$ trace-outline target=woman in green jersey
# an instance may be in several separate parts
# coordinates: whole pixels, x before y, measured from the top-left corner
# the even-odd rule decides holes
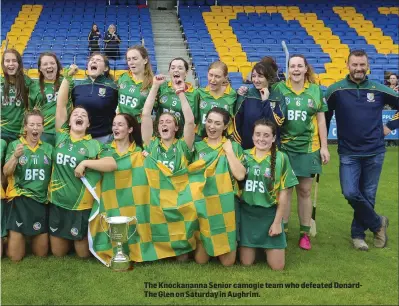
[[[29,94],[29,99],[30,109],[35,108],[40,110],[44,117],[44,131],[41,140],[55,146],[55,121],[56,101],[58,93],[63,77],[61,76],[62,66],[55,53],[45,52],[40,54],[38,61],[39,81],[33,81]],[[69,114],[72,108],[72,101],[69,97],[67,108]],[[73,84],[71,84],[70,90],[72,90]]]
[[[245,176],[245,169],[240,161],[242,158],[242,149],[238,143],[232,142],[226,138],[230,118],[230,114],[225,108],[215,107],[209,110],[205,118],[205,132],[207,136],[203,138],[203,140],[195,143],[194,160],[203,159],[207,155],[215,154],[218,155],[221,150],[223,150],[228,162],[232,184],[235,185],[235,180],[242,181]],[[197,263],[203,264],[208,262],[210,257],[206,251],[201,241],[198,241],[196,250],[195,251],[195,259]],[[218,256],[221,263],[225,266],[232,266],[235,262],[236,256],[236,252],[235,250],[228,253]],[[236,211],[236,219],[238,217]]]
[[[270,267],[274,270],[282,270],[285,265],[285,256],[286,240],[282,222],[283,216],[288,204],[288,194],[292,187],[298,184],[298,181],[292,170],[287,155],[277,150],[276,140],[277,132],[277,126],[271,121],[263,118],[256,121],[254,125],[254,130],[252,139],[254,144],[254,148],[244,151],[244,164],[247,170],[245,184],[242,190],[240,208],[241,208],[240,229],[240,260],[243,265],[252,265],[255,260],[256,250],[258,248],[264,249],[267,257],[267,261]]]
[[[323,94],[319,86],[314,83],[314,77],[312,68],[308,63],[303,55],[293,55],[289,60],[289,76],[287,81],[278,83],[275,89],[280,91],[285,98],[286,109],[285,120],[281,128],[281,150],[287,154],[290,160],[291,165],[298,179],[299,183],[296,188],[298,203],[298,213],[300,221],[300,233],[299,244],[300,248],[307,250],[311,250],[311,245],[309,235],[312,210],[311,193],[313,178],[316,174],[321,174],[321,164],[327,164],[330,158],[327,146],[327,130],[324,112],[329,110],[323,98]],[[288,223],[291,201],[292,191],[289,194],[289,207],[284,217],[284,222]],[[288,228],[287,223],[284,228]]]
[[[87,238],[88,228],[88,219],[93,202],[93,198],[80,179],[84,173],[90,181],[91,176],[99,172],[107,172],[114,171],[117,167],[115,161],[112,157],[101,158],[101,162],[91,166],[90,161],[97,159],[101,149],[101,144],[86,133],[90,125],[88,112],[82,106],[76,106],[69,117],[67,111],[69,84],[67,77],[71,77],[77,71],[77,65],[72,65],[66,78],[62,81],[57,99],[55,128],[56,132],[56,145],[54,151],[54,163],[49,190],[49,199],[51,203],[49,211],[49,227],[51,250],[55,256],[65,256],[70,248],[71,240],[73,242],[76,253],[79,257],[86,257],[90,255]],[[96,170],[85,173],[86,167]],[[89,164],[81,164],[84,160]]]
[[[235,106],[237,98],[237,94],[235,90],[231,88],[230,84],[225,85],[228,77],[228,68],[226,64],[220,61],[216,61],[209,66],[208,73],[208,85],[204,88],[199,88],[198,93],[200,97],[197,133],[199,141],[204,134],[205,130],[206,117],[210,109],[217,107],[223,108],[228,111],[230,118],[234,117]],[[234,131],[234,124],[232,119],[230,122],[227,131],[228,136],[232,135]]]
[[[129,114],[136,117],[137,121],[141,123],[141,116],[142,110],[152,84],[153,74],[148,52],[143,46],[133,46],[128,49],[126,53],[126,59],[129,69],[129,71],[121,75],[118,80],[118,108],[117,112]]]
[[[7,229],[9,230],[8,241],[8,255],[11,260],[18,261],[24,257],[25,251],[26,236],[32,237],[32,250],[34,255],[41,256],[46,256],[48,252],[48,206],[47,193],[51,172],[53,147],[45,142],[41,142],[40,138],[43,131],[44,119],[39,111],[35,110],[26,114],[23,121],[24,127],[24,135],[9,144],[6,157],[6,163],[3,170],[8,179],[7,198],[10,203],[7,221]]]
[[[24,74],[22,58],[18,51],[14,49],[6,49],[3,54],[1,63],[4,76],[0,76],[1,93],[1,138],[9,142],[17,139],[23,131],[23,120],[24,114],[28,109],[28,100],[29,88],[32,82],[30,78]]]
[[[156,133],[160,136],[155,136],[153,130],[154,124],[151,115],[159,87],[165,82],[166,76],[158,75],[154,77],[152,87],[146,101],[143,109],[141,127],[141,133],[145,151],[158,161],[170,169],[172,173],[176,172],[187,167],[192,157],[192,151],[195,135],[195,127],[194,116],[191,109],[184,92],[185,86],[184,82],[180,79],[172,81],[172,85],[180,101],[185,122],[183,130],[183,138],[177,140],[176,135],[179,130],[179,123],[177,118],[171,113],[167,112],[160,115],[156,125],[158,129]],[[184,261],[188,259],[188,254],[177,255],[177,260]]]
[[[3,173],[3,168],[6,152],[7,147],[7,143],[4,139],[0,139],[0,145],[1,143],[0,152],[0,166],[1,184],[0,189],[1,195],[0,193],[1,199],[1,232],[0,253],[0,257],[2,257],[3,253],[3,243],[5,239],[2,239],[7,236],[6,224],[8,203],[7,205],[6,200],[6,196],[5,189],[7,184],[6,182],[6,178]]]
[[[197,121],[198,114],[199,96],[197,90],[195,90],[192,84],[186,81],[187,74],[189,70],[189,65],[183,58],[179,57],[171,60],[169,64],[169,74],[171,81],[163,83],[159,90],[157,102],[157,117],[166,112],[172,113],[178,119],[181,130],[184,125],[184,121],[181,104],[178,96],[176,95],[173,83],[181,82],[184,86],[184,93],[194,115],[196,123]]]

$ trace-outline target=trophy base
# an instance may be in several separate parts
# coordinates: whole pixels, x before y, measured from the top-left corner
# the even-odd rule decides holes
[[[123,261],[111,261],[111,263],[110,268],[114,271],[125,271],[132,270],[133,268],[131,261],[126,261],[127,260]]]

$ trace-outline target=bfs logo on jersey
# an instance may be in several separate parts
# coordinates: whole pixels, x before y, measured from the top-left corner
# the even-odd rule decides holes
[[[106,88],[99,88],[99,91],[98,96],[103,97],[105,97],[106,92]]]
[[[290,104],[290,102],[291,102],[289,97],[285,97],[285,101],[286,105]]]
[[[308,99],[308,107],[310,108],[314,108],[314,103],[312,99]]]
[[[124,82],[125,83],[121,83],[119,87],[121,89],[125,89],[126,87],[126,83]]]
[[[78,152],[83,155],[87,154],[86,153],[86,150],[84,148],[80,148]]]
[[[264,176],[268,178],[272,177],[271,176],[271,169],[270,168],[266,168],[265,171]]]
[[[200,108],[202,109],[206,108],[207,104],[206,101],[202,100],[200,102]]]

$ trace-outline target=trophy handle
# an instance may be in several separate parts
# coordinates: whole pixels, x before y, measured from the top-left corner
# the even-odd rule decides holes
[[[128,240],[136,233],[137,229],[137,217],[133,216],[131,217],[132,219],[129,223],[133,221],[134,220],[136,220],[136,226],[134,232],[126,239]]]
[[[109,234],[107,233],[108,231],[104,229],[102,220],[106,218],[105,215],[106,214],[100,214],[100,220],[99,222],[102,229],[109,238],[111,238]]]

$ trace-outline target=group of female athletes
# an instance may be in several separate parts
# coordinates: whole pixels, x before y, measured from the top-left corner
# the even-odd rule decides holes
[[[100,53],[93,53],[88,60],[87,79],[79,84],[74,83],[73,76],[79,70],[75,64],[63,70],[55,54],[46,52],[40,55],[38,62],[39,80],[32,80],[24,74],[22,56],[12,48],[4,52],[1,63],[4,75],[1,79],[1,166],[2,170],[1,213],[2,242],[7,242],[7,254],[14,262],[24,258],[26,237],[31,237],[32,253],[38,256],[47,256],[49,249],[56,256],[65,256],[73,245],[78,257],[90,257],[87,236],[89,215],[94,200],[79,178],[92,170],[102,173],[115,171],[118,167],[118,160],[112,157],[136,154],[150,155],[175,173],[207,154],[220,150],[227,156],[231,179],[241,183],[237,208],[239,257],[242,264],[250,265],[255,261],[255,249],[264,249],[271,269],[284,269],[286,238],[291,199],[294,185],[297,192],[300,225],[299,248],[311,250],[309,235],[312,207],[310,195],[313,177],[321,171],[321,165],[328,163],[327,132],[324,114],[327,109],[321,90],[314,82],[313,72],[303,55],[294,55],[290,57],[287,81],[277,82],[275,63],[271,64],[270,60],[257,63],[252,70],[252,88],[241,87],[237,92],[229,85],[227,65],[219,61],[212,63],[208,70],[208,86],[197,88],[185,81],[190,66],[183,58],[172,59],[169,66],[170,82],[162,75],[154,76],[146,49],[140,45],[127,49],[126,58],[129,70],[115,82],[109,75],[109,61]],[[208,263],[209,257],[199,240],[193,257],[199,263]],[[218,257],[223,265],[233,265],[236,259],[236,250]]]

